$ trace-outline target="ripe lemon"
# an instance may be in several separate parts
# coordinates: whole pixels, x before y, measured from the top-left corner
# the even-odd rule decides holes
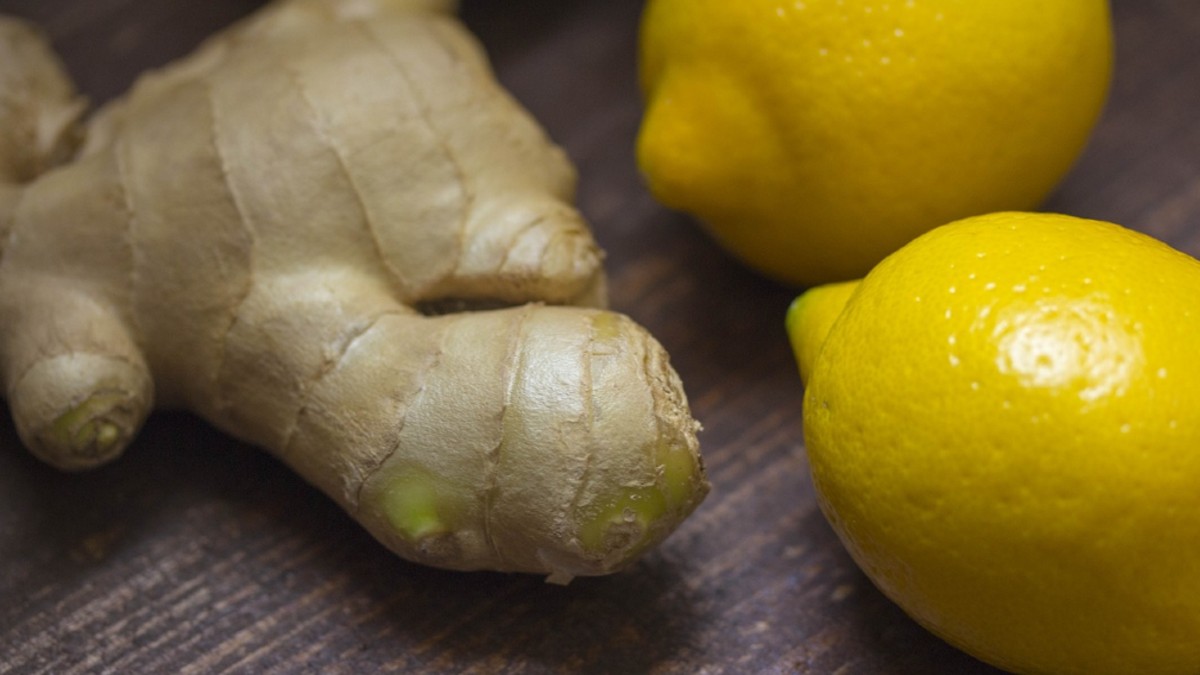
[[[781,281],[804,284],[859,278],[878,261],[920,233],[954,219],[998,210],[1034,208],[1063,176],[1082,149],[1102,107],[1111,74],[1112,47],[1108,4],[1099,0],[649,0],[642,21],[639,69],[647,106],[637,142],[637,159],[653,193],[662,203],[696,215],[720,243],[751,266]]]
[[[1200,274],[1200,262],[1143,235],[1106,223],[1056,215],[1002,213],[962,220],[925,234],[883,261],[854,289],[818,287],[794,303],[787,326],[808,373],[804,403],[805,440],[820,506],[856,561],[880,589],[931,631],[977,657],[1018,673],[1159,674],[1200,672]]]

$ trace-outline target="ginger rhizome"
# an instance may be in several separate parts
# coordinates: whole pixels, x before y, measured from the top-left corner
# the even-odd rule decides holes
[[[141,77],[129,94],[78,123],[83,107],[50,52],[24,23],[3,23],[0,71],[0,374],[20,438],[39,458],[64,469],[83,469],[111,460],[125,449],[153,406],[187,408],[232,435],[267,449],[329,495],[388,547],[409,560],[455,569],[537,572],[557,581],[618,570],[665,536],[695,508],[708,490],[686,397],[664,350],[646,331],[624,316],[606,310],[602,255],[572,203],[575,173],[563,153],[495,81],[481,49],[443,2],[404,0],[281,0],[211,39],[185,60]]]

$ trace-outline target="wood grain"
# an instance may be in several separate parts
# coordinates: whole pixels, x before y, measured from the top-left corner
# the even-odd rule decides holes
[[[0,673],[300,672],[598,673],[994,673],[925,632],[877,592],[854,566],[817,510],[806,470],[800,423],[801,389],[782,329],[782,314],[795,293],[750,274],[728,258],[686,217],[665,210],[648,196],[633,164],[632,145],[641,111],[635,76],[636,0],[464,0],[463,17],[489,48],[501,78],[566,148],[581,170],[579,203],[609,254],[613,304],[651,329],[670,351],[705,429],[701,439],[715,491],[694,517],[661,547],[624,574],[555,587],[531,577],[443,572],[411,565],[388,554],[321,495],[260,452],[230,440],[187,414],[156,414],[127,456],[114,465],[80,476],[57,473],[23,452],[5,413],[0,424]],[[1047,205],[1049,209],[1114,220],[1157,236],[1196,256],[1200,252],[1200,7],[1189,0],[1115,0],[1119,63],[1112,100],[1088,152]],[[125,89],[140,70],[189,51],[205,35],[260,5],[255,0],[0,0],[0,11],[32,18],[46,28],[84,90],[100,102]]]

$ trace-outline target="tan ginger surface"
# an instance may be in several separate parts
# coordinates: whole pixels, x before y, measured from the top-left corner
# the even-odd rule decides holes
[[[666,536],[700,501],[708,490],[686,397],[661,345],[628,318],[605,310],[602,257],[572,202],[575,176],[564,154],[494,81],[483,53],[442,2],[408,0],[281,0],[204,44],[192,57],[140,79],[128,96],[98,111],[76,153],[81,105],[53,58],[27,25],[0,23],[0,257],[0,373],[19,434],[35,455],[64,470],[92,467],[120,455],[154,405],[188,408],[240,439],[265,447],[336,500],[383,543],[407,559],[448,568],[534,572],[556,581],[617,570]],[[74,151],[71,161],[41,173]]]

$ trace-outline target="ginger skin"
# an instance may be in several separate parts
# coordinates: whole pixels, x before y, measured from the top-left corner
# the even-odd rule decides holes
[[[482,50],[451,14],[451,3],[434,0],[281,0],[210,40],[188,58],[142,77],[127,96],[96,112],[74,157],[59,166],[82,133],[77,98],[51,56],[23,23],[1,23],[5,44],[34,44],[27,58],[0,61],[0,128],[23,129],[0,142],[0,378],[21,439],[37,456],[61,469],[85,469],[117,458],[154,406],[188,408],[237,438],[266,448],[339,503],[388,547],[407,559],[449,569],[537,572],[556,582],[619,570],[662,539],[700,503],[708,489],[686,396],[659,343],[627,317],[604,310],[602,255],[573,207],[574,173],[565,156],[494,81]],[[495,308],[427,316],[416,309],[434,306]]]

